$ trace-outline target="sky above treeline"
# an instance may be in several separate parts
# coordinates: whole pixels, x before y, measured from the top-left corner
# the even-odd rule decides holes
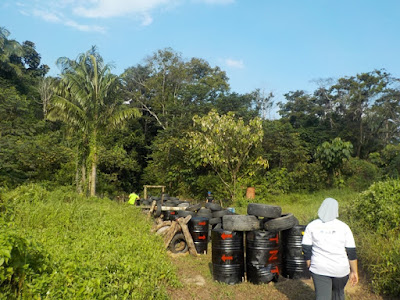
[[[227,73],[232,92],[247,93],[259,88],[266,93],[273,92],[276,96],[274,101],[282,101],[284,93],[301,89],[311,93],[317,88],[319,79],[336,78],[382,69],[400,78],[400,0],[394,0],[182,0],[0,0],[0,25],[11,32],[10,39],[14,39],[21,43],[26,40],[34,42],[44,64],[51,66],[50,75],[55,76],[60,73],[54,62],[60,57],[67,57],[72,59],[96,45],[105,62],[114,64],[113,73],[120,74],[127,68],[144,62],[145,58],[160,49],[171,48],[182,55],[185,60],[196,57],[206,60],[212,67],[218,66]]]

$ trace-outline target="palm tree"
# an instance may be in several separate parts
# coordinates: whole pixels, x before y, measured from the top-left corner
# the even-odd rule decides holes
[[[123,100],[119,96],[120,80],[118,76],[114,75],[110,72],[111,66],[103,63],[103,60],[94,47],[85,53],[80,54],[76,60],[72,60],[62,57],[57,60],[57,64],[61,70],[61,79],[56,89],[55,97],[53,97],[52,105],[48,113],[47,118],[54,121],[59,120],[67,124],[72,133],[78,138],[78,159],[77,170],[87,163],[90,168],[88,179],[90,195],[94,197],[96,190],[96,184],[98,157],[98,149],[99,137],[109,129],[122,125],[128,118],[141,116],[139,110],[135,108],[130,108],[123,104]],[[84,181],[86,176],[83,172],[86,168],[82,168],[82,179]]]
[[[10,63],[10,58],[12,55],[21,56],[23,52],[22,47],[17,41],[8,39],[10,32],[4,27],[0,27],[0,66],[5,69],[8,70],[13,70],[16,74],[21,74],[21,71],[19,67],[15,64],[11,62]]]

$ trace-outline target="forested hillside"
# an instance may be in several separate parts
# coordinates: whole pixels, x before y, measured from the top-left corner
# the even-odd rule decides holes
[[[383,69],[334,79],[320,79],[315,91],[287,91],[284,101],[275,103],[273,94],[256,90],[243,94],[231,90],[226,72],[217,66],[212,66],[202,58],[185,59],[174,49],[161,49],[153,53],[136,65],[129,67],[121,74],[114,74],[111,66],[105,62],[96,48],[84,49],[73,58],[60,56],[57,62],[61,76],[57,77],[46,76],[49,69],[31,41],[15,41],[7,28],[0,28],[0,188],[9,191],[22,185],[36,183],[50,191],[60,187],[73,188],[81,197],[92,196],[125,199],[127,194],[133,191],[141,191],[144,184],[166,184],[169,193],[190,199],[202,200],[210,189],[222,205],[232,204],[243,205],[246,187],[256,187],[257,201],[290,193],[310,193],[332,188],[347,188],[359,192],[367,190],[372,184],[397,179],[400,171],[400,97],[399,80]],[[393,223],[381,225],[382,244],[398,235],[399,213],[390,216]],[[364,195],[371,202],[359,200],[357,206],[365,215],[357,224],[372,224],[387,214],[386,209],[373,220],[368,220],[374,200]],[[399,201],[389,192],[382,192],[382,207],[392,198],[391,206]],[[392,282],[388,279],[389,284],[378,287],[379,292],[397,293]],[[398,250],[387,249],[390,263],[398,261]],[[275,105],[280,117],[273,119],[264,118]],[[373,189],[392,189],[376,185]],[[368,241],[374,240],[369,234]]]

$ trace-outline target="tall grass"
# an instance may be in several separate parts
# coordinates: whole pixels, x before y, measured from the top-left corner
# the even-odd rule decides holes
[[[92,198],[87,199],[65,190],[48,191],[38,186],[24,186],[3,195],[3,207],[8,207],[3,212],[3,217],[13,222],[13,230],[26,240],[33,240],[41,245],[40,250],[48,255],[49,271],[38,276],[25,272],[22,285],[18,284],[13,291],[8,288],[13,284],[12,279],[3,281],[0,285],[0,294],[25,298],[68,299],[168,299],[166,291],[167,286],[175,286],[179,284],[173,267],[168,258],[161,239],[150,232],[151,223],[137,207],[116,203],[107,199]]]

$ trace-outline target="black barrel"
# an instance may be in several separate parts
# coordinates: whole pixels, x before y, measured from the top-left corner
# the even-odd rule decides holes
[[[212,246],[212,256],[213,276],[214,280],[228,284],[236,284],[242,282],[244,277],[244,255],[243,236],[243,232],[231,231],[220,229],[213,229],[211,234]]]
[[[307,267],[302,250],[302,244],[301,244],[305,229],[306,225],[297,225],[292,228],[281,232],[282,238],[282,276],[292,279],[309,279],[311,275]]]
[[[207,253],[208,242],[209,232],[209,219],[204,217],[192,217],[189,222],[188,227],[192,237],[197,253],[202,254]]]
[[[267,283],[271,281],[277,281],[279,277],[281,266],[280,244],[279,233],[262,230],[257,230],[255,231],[250,231],[246,233],[246,257],[247,279],[250,282],[256,284]]]
[[[178,217],[178,215],[176,211],[171,211],[167,210],[169,211],[163,211],[163,216],[164,214],[163,220],[176,220]]]

